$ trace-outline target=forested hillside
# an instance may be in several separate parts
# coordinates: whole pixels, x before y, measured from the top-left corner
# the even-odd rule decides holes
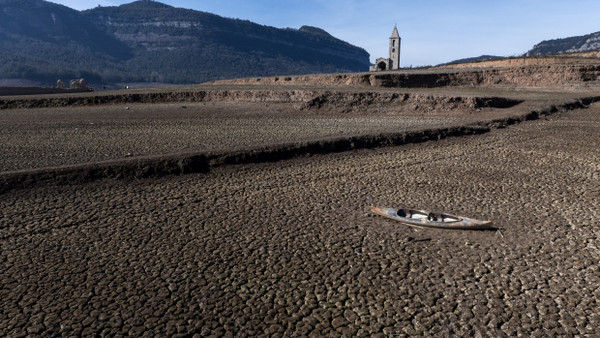
[[[600,32],[596,32],[588,35],[543,41],[532,48],[526,55],[532,56],[533,55],[544,55],[581,52],[595,51],[600,50]]]
[[[116,7],[100,7],[82,12],[41,0],[0,0],[0,78],[16,78],[53,83],[59,78],[67,79],[81,77],[96,83],[139,82],[195,83],[218,79],[242,77],[295,74],[367,71],[369,64],[369,55],[365,50],[335,38],[323,30],[313,27],[302,27],[298,29],[283,29],[260,25],[249,21],[225,18],[205,12],[176,8],[157,2],[145,0]]]

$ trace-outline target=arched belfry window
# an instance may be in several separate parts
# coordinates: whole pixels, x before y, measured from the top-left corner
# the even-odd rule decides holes
[[[395,40],[392,40],[392,46],[395,46]]]

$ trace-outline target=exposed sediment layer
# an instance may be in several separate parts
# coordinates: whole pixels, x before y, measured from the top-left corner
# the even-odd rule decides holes
[[[343,92],[324,92],[307,101],[302,105],[301,109],[308,110],[326,108],[334,108],[343,112],[347,112],[358,109],[363,110],[376,108],[383,105],[387,107],[387,112],[390,113],[407,108],[414,112],[422,110],[434,110],[459,111],[465,113],[484,108],[510,108],[524,101],[498,97],[472,97],[450,96],[419,94],[376,92],[349,93]]]
[[[522,86],[556,88],[562,88],[600,81],[600,65],[596,64],[560,64],[538,65],[470,69],[442,69],[404,70],[393,72],[329,75],[314,75],[227,80],[214,82],[220,84],[273,85],[335,85],[398,88],[434,88],[450,86]]]
[[[143,178],[206,172],[215,167],[232,164],[268,162],[313,154],[324,154],[359,149],[363,149],[422,142],[452,137],[486,133],[492,128],[501,128],[524,121],[537,119],[543,116],[586,106],[600,98],[596,97],[576,101],[538,111],[532,111],[519,116],[506,117],[470,125],[415,131],[410,131],[394,134],[365,135],[354,137],[283,145],[245,151],[214,153],[191,153],[137,158],[128,160],[112,161],[70,166],[10,172],[0,174],[0,193],[16,189],[29,187],[47,183],[55,184],[93,181],[111,178],[122,179]]]
[[[415,109],[414,105],[424,104],[437,106],[444,105],[451,109],[509,108],[523,101],[497,97],[451,96],[414,93],[400,93],[364,91],[354,92],[327,90],[290,90],[286,89],[270,90],[255,90],[233,89],[227,90],[213,89],[211,90],[201,90],[137,93],[130,93],[111,95],[73,96],[5,99],[0,101],[0,109],[34,108],[51,107],[82,106],[109,104],[188,102],[244,102],[253,103],[260,102],[295,103],[300,104],[302,109],[312,109],[324,107],[342,107],[346,110],[358,107],[367,107],[375,105],[400,106],[412,104]]]
[[[397,76],[390,74],[376,76],[377,84],[384,87],[428,87],[426,88],[449,86],[489,86],[493,85],[516,86],[553,87],[558,86],[562,87],[572,85],[579,85],[583,82],[596,81],[600,80],[600,65],[583,65],[579,66],[565,65],[555,65],[551,66],[537,66],[502,68],[472,70],[432,74],[425,74],[409,76]]]

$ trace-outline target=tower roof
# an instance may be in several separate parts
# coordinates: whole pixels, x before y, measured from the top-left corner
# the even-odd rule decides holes
[[[396,26],[394,26],[394,29],[390,38],[400,38],[398,31]]]

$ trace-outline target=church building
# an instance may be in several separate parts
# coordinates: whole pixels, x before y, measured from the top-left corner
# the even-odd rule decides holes
[[[400,68],[400,59],[401,39],[398,32],[396,25],[389,40],[389,58],[380,58],[376,59],[375,65],[370,67],[370,71],[377,71],[396,70]]]

